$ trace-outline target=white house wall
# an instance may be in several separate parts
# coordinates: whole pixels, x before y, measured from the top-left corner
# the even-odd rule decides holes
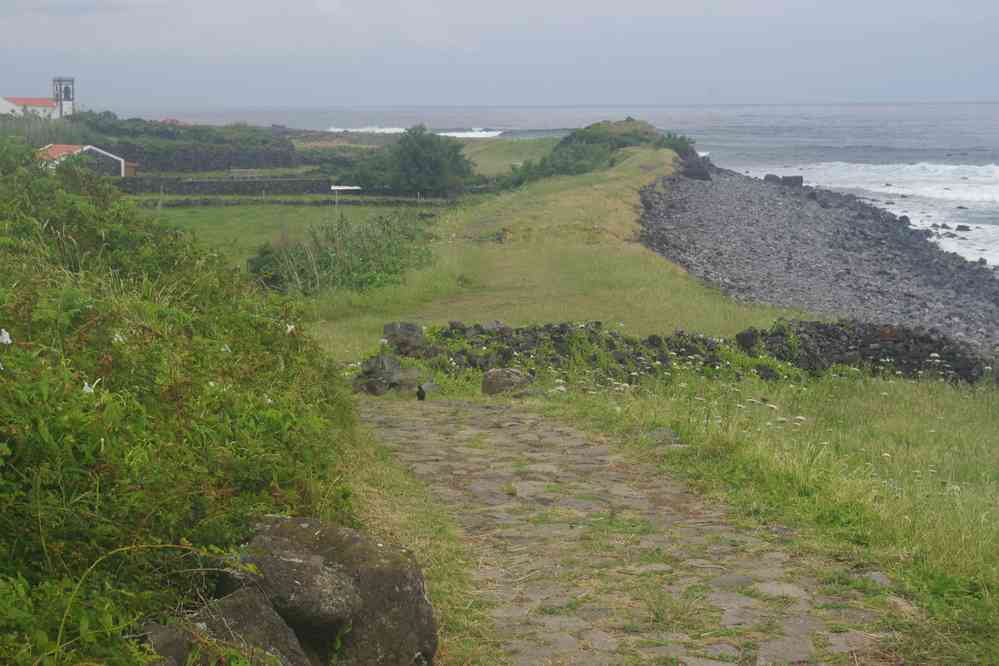
[[[20,115],[20,109],[16,107],[5,99],[0,96],[0,115],[13,113],[15,115]]]

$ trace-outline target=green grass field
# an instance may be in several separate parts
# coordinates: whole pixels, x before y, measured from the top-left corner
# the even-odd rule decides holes
[[[152,214],[160,216],[164,221],[190,231],[205,242],[223,249],[241,266],[264,244],[300,240],[306,237],[309,228],[330,221],[334,215],[342,214],[353,220],[365,220],[375,216],[392,214],[399,211],[414,212],[410,206],[404,209],[382,206],[344,206],[339,208],[310,206],[242,205],[226,207],[167,208]]]
[[[897,652],[906,663],[999,663],[999,402],[994,386],[969,387],[849,374],[796,383],[722,382],[679,368],[672,380],[623,393],[590,392],[583,375],[573,380],[580,390],[535,403],[535,407],[609,434],[638,449],[650,445],[643,434],[657,427],[672,426],[691,447],[668,455],[663,471],[688,478],[708,493],[731,504],[747,522],[779,522],[796,528],[798,549],[819,551],[842,563],[843,570],[879,568],[901,581],[900,593],[923,609],[909,616],[896,615],[884,629],[898,638]],[[434,267],[409,274],[404,284],[368,293],[333,293],[313,301],[313,332],[336,359],[356,360],[376,348],[384,322],[403,319],[428,324],[499,319],[511,324],[599,319],[635,335],[684,329],[722,336],[795,313],[735,303],[637,243],[638,189],[673,168],[671,152],[631,148],[611,171],[539,181],[515,191],[480,198],[441,213]],[[247,228],[260,237],[279,233],[288,220],[227,220],[212,208],[176,220],[211,241],[247,248]],[[413,511],[411,497],[379,484],[379,510],[404,516]],[[444,608],[459,608],[470,593],[464,588],[442,603]],[[484,629],[468,626],[455,628],[457,641]],[[449,391],[471,390],[473,383],[447,385]],[[826,572],[832,585],[843,572]],[[878,602],[890,607],[888,594]]]
[[[558,142],[558,138],[526,139],[508,139],[497,138],[493,139],[464,139],[464,154],[474,163],[476,172],[488,176],[502,175],[510,171],[511,166],[518,165],[528,160],[537,160],[550,153]]]

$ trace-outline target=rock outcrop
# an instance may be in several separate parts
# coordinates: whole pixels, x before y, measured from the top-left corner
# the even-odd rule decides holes
[[[181,626],[152,625],[147,631],[149,644],[166,659],[167,665],[184,664],[196,648],[210,660],[213,652],[202,647],[216,641],[233,644],[253,659],[275,658],[288,666],[321,666],[335,655],[336,663],[362,666],[432,665],[437,646],[437,630],[433,610],[427,596],[423,576],[410,553],[347,528],[330,525],[316,519],[268,517],[242,551],[240,567],[229,568],[219,583],[219,597]]]
[[[497,368],[489,370],[484,374],[482,384],[482,392],[486,395],[495,395],[520,389],[525,387],[530,383],[531,379],[527,374],[519,370],[512,368]]]

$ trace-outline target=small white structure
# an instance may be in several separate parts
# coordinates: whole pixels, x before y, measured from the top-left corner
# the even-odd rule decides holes
[[[339,196],[340,192],[355,192],[363,189],[359,186],[345,186],[333,185],[330,190],[334,192],[334,203],[335,207],[338,207]]]
[[[124,159],[92,145],[54,144],[50,144],[36,151],[38,158],[53,164],[58,164],[69,157],[81,154],[88,153],[112,165],[110,170],[106,166],[102,169],[107,175],[111,175],[110,171],[121,178],[137,176],[138,164]]]
[[[31,115],[48,119],[64,118],[74,114],[76,109],[75,102],[75,79],[71,77],[55,77],[52,82],[52,98],[10,96],[0,97],[0,114],[8,114],[18,116],[26,116]]]

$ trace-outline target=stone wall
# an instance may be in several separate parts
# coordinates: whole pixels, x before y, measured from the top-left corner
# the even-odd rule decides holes
[[[245,196],[280,195],[330,194],[331,181],[327,178],[284,178],[239,180],[235,179],[196,179],[141,176],[121,180],[117,184],[120,189],[129,194],[152,193],[161,193],[173,195],[200,196],[236,195]]]

